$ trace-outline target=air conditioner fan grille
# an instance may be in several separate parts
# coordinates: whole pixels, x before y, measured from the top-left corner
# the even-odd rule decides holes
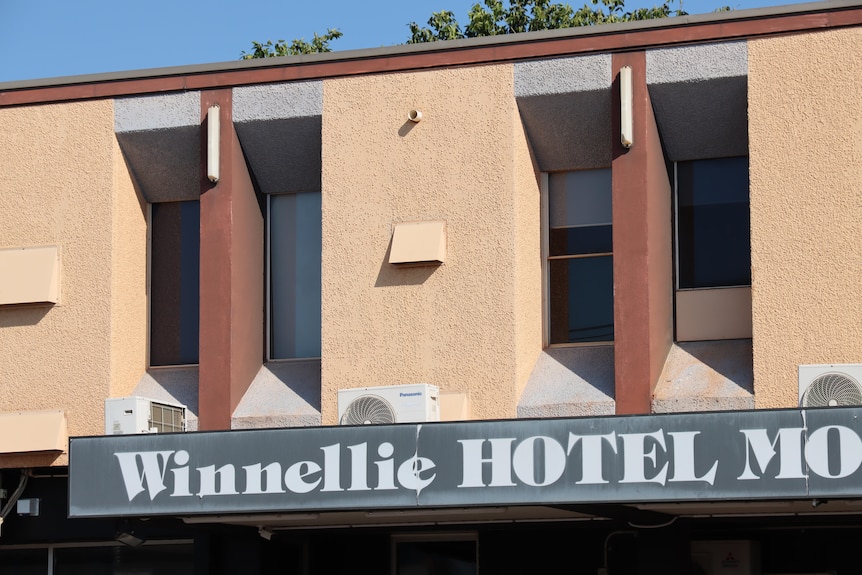
[[[374,395],[363,395],[352,400],[345,410],[340,421],[341,425],[389,424],[396,422],[395,412],[390,403],[380,396]]]
[[[802,407],[819,407],[852,406],[862,405],[862,387],[856,379],[844,373],[836,372],[829,372],[821,375],[814,379],[805,391],[802,398]]]

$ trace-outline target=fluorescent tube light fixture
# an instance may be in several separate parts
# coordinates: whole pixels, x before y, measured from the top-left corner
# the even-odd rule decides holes
[[[629,148],[633,145],[633,116],[632,112],[633,102],[632,79],[632,70],[630,66],[625,66],[620,69],[619,77],[620,93],[620,108],[621,112],[620,133],[622,147]]]
[[[219,152],[220,144],[220,109],[218,105],[209,107],[207,114],[207,176],[210,181],[214,183],[218,182],[220,175],[220,156]]]

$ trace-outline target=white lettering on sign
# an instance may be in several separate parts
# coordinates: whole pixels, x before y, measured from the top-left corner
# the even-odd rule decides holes
[[[575,433],[564,428],[558,434],[455,439],[445,468],[412,445],[409,452],[389,441],[325,445],[292,460],[247,461],[197,460],[193,449],[114,452],[128,502],[138,498],[222,498],[235,496],[284,494],[287,498],[313,493],[383,493],[407,490],[418,495],[444,476],[449,483],[442,489],[458,490],[480,488],[544,488],[558,485],[573,490],[588,490],[609,484],[666,486],[673,484],[716,485],[719,469],[725,469],[720,486],[726,490],[729,483],[762,480],[807,480],[810,474],[833,481],[855,475],[862,467],[862,439],[854,429],[839,425],[826,425],[811,432],[805,427],[739,429],[736,436],[707,441],[702,431],[667,431],[662,428],[640,433]],[[718,456],[721,452],[734,464],[729,468]],[[727,449],[722,443],[738,441]]]

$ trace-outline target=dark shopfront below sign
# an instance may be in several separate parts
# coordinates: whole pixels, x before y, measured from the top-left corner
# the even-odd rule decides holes
[[[277,429],[199,433],[72,438],[70,444],[70,516],[178,515],[329,510],[603,502],[689,501],[853,497],[862,497],[862,408],[831,408],[814,410],[783,410],[565,419],[515,420],[375,426]]]

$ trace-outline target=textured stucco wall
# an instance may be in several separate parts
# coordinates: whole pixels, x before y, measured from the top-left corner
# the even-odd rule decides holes
[[[515,322],[516,370],[515,374],[516,399],[522,395],[542,348],[542,271],[541,248],[541,192],[538,172],[518,109],[512,109],[512,140],[514,148],[513,169],[514,173],[515,243]]]
[[[114,101],[114,127],[126,161],[144,198],[151,203],[199,199],[200,191],[200,113],[201,92],[195,91],[176,93],[136,96],[119,98]]]
[[[113,176],[112,220],[111,297],[110,397],[120,397],[130,395],[145,371],[148,333],[147,328],[147,204],[136,188],[116,139],[111,143],[114,157]]]
[[[601,54],[527,61],[514,64],[515,92],[521,117],[529,137],[538,167],[546,172],[609,167],[611,161],[610,147],[604,144],[611,139],[611,100],[607,95],[612,82],[611,59],[610,54]]]
[[[862,216],[862,116],[858,113],[862,88],[862,29],[855,28],[749,41],[749,124],[751,191],[752,297],[755,395],[757,408],[786,407],[797,405],[797,364],[862,362],[862,243],[858,229]]]
[[[319,191],[321,174],[321,118],[323,91],[323,81],[310,81],[244,86],[233,88],[233,117],[237,133],[242,145],[243,152],[255,177],[258,188],[263,194],[309,191]]]
[[[520,247],[518,234],[530,231],[515,220],[532,217],[538,223],[539,202],[515,202],[516,181],[523,181],[523,141],[517,159],[513,141],[516,119],[512,66],[489,66],[325,81],[322,138],[323,169],[322,344],[322,418],[325,425],[336,422],[338,388],[425,382],[439,385],[442,390],[468,392],[474,418],[515,417],[518,381],[526,371],[516,369],[516,325],[534,311],[520,311],[515,295],[528,284],[516,281],[520,252],[540,247]],[[446,260],[443,266],[397,269],[386,262],[394,223],[417,220],[446,220],[448,240]],[[409,109],[421,109],[425,118],[416,125],[406,120]]]
[[[670,160],[677,161],[743,155],[747,154],[746,102],[747,42],[722,42],[646,50],[646,72],[650,95],[665,151]]]
[[[115,140],[111,100],[81,103],[0,109],[0,222],[0,247],[59,245],[61,256],[61,294],[59,305],[0,308],[0,411],[66,409],[70,436],[103,433],[103,398],[131,390],[143,368],[145,306],[144,287],[145,220]],[[15,461],[4,457],[3,465],[15,465]],[[122,246],[117,253],[111,253],[114,245]],[[54,462],[63,464],[65,456]]]

